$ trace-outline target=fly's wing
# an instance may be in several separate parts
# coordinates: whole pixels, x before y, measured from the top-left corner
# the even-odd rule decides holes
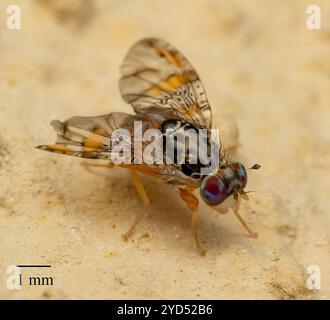
[[[113,146],[117,141],[113,133],[116,129],[126,129],[130,135],[130,141],[123,141],[130,150],[130,159],[124,159],[128,161],[122,167],[134,165],[134,156],[138,156],[143,159],[141,164],[136,166],[136,169],[146,174],[163,179],[172,183],[177,183],[180,172],[176,171],[174,167],[163,164],[150,164],[155,159],[151,153],[145,157],[144,150],[148,144],[141,140],[141,147],[136,151],[134,148],[134,143],[137,139],[134,135],[134,121],[141,121],[142,125],[142,134],[148,129],[160,127],[164,118],[159,114],[146,114],[141,116],[115,112],[104,115],[93,117],[73,117],[63,122],[54,119],[51,123],[57,134],[57,139],[54,144],[46,145],[41,145],[37,147],[42,150],[62,154],[83,158],[94,159],[103,159],[112,161],[114,154]]]
[[[207,99],[206,94],[200,79],[197,73],[189,62],[182,54],[169,44],[162,40],[154,38],[147,38],[139,41],[130,49],[121,66],[121,72],[122,76],[119,83],[120,91],[124,100],[132,105],[136,113],[145,113],[154,112],[165,113],[170,117],[183,120],[199,127],[211,128],[212,124],[212,118],[211,109]]]
[[[104,115],[92,117],[73,117],[63,122],[54,119],[51,123],[58,136],[55,144],[45,145],[41,145],[37,147],[42,150],[84,158],[95,159],[107,159],[111,160],[111,145],[112,147],[111,135],[115,129],[123,128],[128,130],[131,135],[133,132],[134,121],[136,117],[128,114],[115,112]]]

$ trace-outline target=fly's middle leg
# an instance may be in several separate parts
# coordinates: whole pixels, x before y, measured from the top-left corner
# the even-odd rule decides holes
[[[136,227],[138,224],[144,217],[145,216],[147,207],[149,207],[150,203],[149,199],[143,185],[141,180],[140,177],[135,169],[130,169],[133,182],[136,189],[143,203],[144,207],[136,216],[132,224],[128,230],[127,232],[122,235],[123,239],[126,240],[132,236],[134,232]]]
[[[181,197],[185,203],[186,203],[188,208],[192,210],[192,217],[191,224],[196,246],[200,254],[200,255],[204,256],[205,255],[207,250],[204,248],[199,239],[197,231],[197,221],[199,213],[199,207],[198,209],[199,203],[198,198],[189,191],[185,189],[180,189],[180,193]]]

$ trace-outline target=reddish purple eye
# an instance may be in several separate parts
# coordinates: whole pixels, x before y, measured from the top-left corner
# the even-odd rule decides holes
[[[200,190],[201,196],[203,199],[208,205],[213,206],[220,204],[228,195],[226,187],[219,177],[214,175],[210,176],[208,176],[204,178],[201,184]]]

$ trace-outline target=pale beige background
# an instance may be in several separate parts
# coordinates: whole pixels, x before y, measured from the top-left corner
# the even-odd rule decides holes
[[[294,0],[190,1],[112,1],[106,0],[62,1],[13,1],[22,8],[22,31],[6,30],[6,8],[12,1],[0,0],[0,170],[0,297],[8,299],[21,298],[212,298],[264,298],[268,299],[289,298],[330,298],[329,244],[330,140],[329,132],[330,116],[330,6],[328,1],[317,1],[322,11],[322,30],[312,32],[306,28],[306,8],[310,1]],[[80,165],[81,160],[42,152],[33,148],[37,144],[54,142],[55,136],[48,122],[55,118],[63,120],[73,115],[97,115],[115,110],[129,112],[131,108],[122,101],[118,90],[119,66],[128,48],[137,40],[147,36],[162,37],[177,46],[192,62],[201,76],[214,112],[216,122],[224,131],[237,120],[241,145],[235,157],[248,166],[256,162],[263,166],[259,171],[250,173],[248,189],[262,191],[251,195],[251,201],[243,205],[242,214],[259,234],[259,239],[250,239],[232,215],[222,216],[203,205],[199,222],[200,235],[209,251],[203,259],[196,251],[190,228],[190,214],[175,192],[148,178],[143,179],[152,202],[148,218],[142,222],[130,242],[122,242],[121,234],[127,230],[135,214],[142,207],[126,170],[101,171],[96,175],[88,172]],[[49,274],[55,276],[55,284],[52,288],[24,286],[19,292],[6,289],[6,269],[9,264],[48,263],[54,266]],[[313,292],[306,289],[306,269],[310,264],[321,267],[321,290]]]

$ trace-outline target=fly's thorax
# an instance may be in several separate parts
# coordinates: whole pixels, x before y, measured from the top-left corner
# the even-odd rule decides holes
[[[224,164],[224,157],[222,154],[220,146],[220,141],[212,136],[212,131],[204,127],[181,120],[177,119],[168,119],[160,126],[163,134],[163,142],[164,158],[167,164],[170,163],[176,165],[186,177],[190,177],[194,181],[202,179],[205,174],[209,174],[207,170],[209,168],[213,171],[217,171],[220,166]]]

